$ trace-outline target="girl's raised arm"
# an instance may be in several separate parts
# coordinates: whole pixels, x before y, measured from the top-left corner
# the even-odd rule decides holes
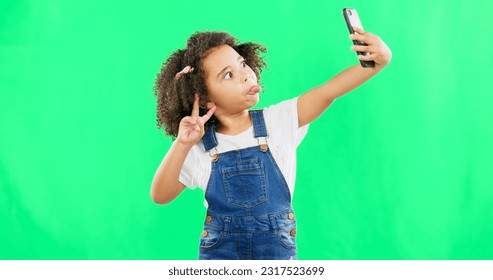
[[[183,191],[185,187],[179,180],[179,175],[191,147],[201,139],[205,132],[204,125],[210,118],[213,114],[216,108],[212,107],[204,116],[199,117],[199,98],[196,94],[191,116],[184,117],[180,122],[180,124],[177,138],[173,143],[157,170],[153,179],[151,187],[151,197],[153,201],[159,204],[166,204],[173,200]]]
[[[335,99],[351,91],[365,82],[376,74],[390,62],[392,55],[390,50],[384,42],[377,36],[369,32],[365,32],[361,29],[357,27],[353,27],[358,34],[351,34],[350,37],[353,40],[357,40],[362,41],[369,46],[353,46],[352,51],[369,52],[370,54],[366,56],[359,55],[358,58],[361,60],[375,61],[375,68],[364,68],[359,64],[351,67],[343,71],[324,84],[320,86],[310,90],[299,97],[298,102],[298,116],[299,128],[310,123],[323,113]]]

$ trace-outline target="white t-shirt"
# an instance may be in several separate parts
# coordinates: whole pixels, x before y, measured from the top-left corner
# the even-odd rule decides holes
[[[267,143],[270,150],[288,185],[292,198],[293,194],[296,174],[296,149],[303,139],[306,134],[308,129],[308,125],[298,128],[297,102],[298,98],[294,98],[264,109],[264,118],[268,134]],[[211,158],[208,152],[205,151],[202,141],[200,141],[192,147],[184,163],[179,177],[179,181],[189,188],[194,189],[198,186],[205,191],[207,186],[211,171]],[[257,139],[254,137],[253,126],[241,133],[236,135],[225,135],[216,132],[218,154],[233,150],[241,149],[254,146],[258,146]]]

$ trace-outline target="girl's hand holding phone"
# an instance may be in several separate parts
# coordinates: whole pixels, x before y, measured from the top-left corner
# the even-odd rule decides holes
[[[385,43],[376,35],[369,32],[364,32],[360,27],[353,26],[354,31],[358,34],[350,34],[350,39],[359,41],[363,42],[367,44],[367,46],[358,45],[354,45],[350,48],[354,51],[363,52],[368,52],[370,55],[358,55],[358,60],[369,61],[375,61],[375,65],[378,67],[384,67],[390,62],[392,55],[391,51]]]

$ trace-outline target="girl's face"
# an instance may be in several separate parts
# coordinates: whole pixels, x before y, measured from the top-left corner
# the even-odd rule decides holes
[[[216,107],[216,114],[233,114],[242,112],[258,103],[259,99],[258,91],[257,78],[252,69],[245,63],[243,58],[232,48],[228,45],[222,45],[212,49],[212,50],[203,60],[203,65],[206,75],[206,85],[209,92],[209,102],[206,107],[211,108],[214,104]]]

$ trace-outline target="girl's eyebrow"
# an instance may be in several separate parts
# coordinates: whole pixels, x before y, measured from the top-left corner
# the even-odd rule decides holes
[[[215,77],[218,78],[220,75],[221,77],[221,74],[225,72],[228,67],[230,67],[229,65],[225,67],[218,73],[219,74]],[[240,60],[245,59],[240,55],[237,59],[237,61]]]

